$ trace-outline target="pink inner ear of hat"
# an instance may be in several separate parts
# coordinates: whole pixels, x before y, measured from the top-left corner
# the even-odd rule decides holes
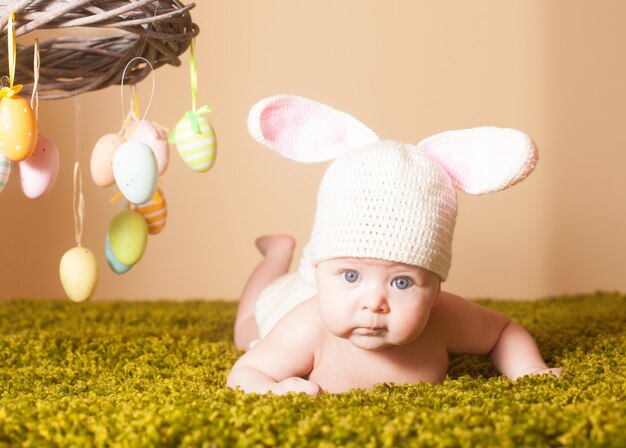
[[[488,127],[477,128],[444,132],[430,137],[421,142],[418,146],[444,167],[459,189],[471,194],[483,194],[503,190],[514,185],[529,175],[535,167],[537,160],[537,151],[536,147],[530,138],[519,130]]]
[[[379,139],[371,130],[349,115],[313,101],[295,97],[287,97],[270,103],[262,111],[259,118],[260,128],[264,139],[275,149],[287,157],[298,161],[311,162],[329,160],[334,158],[347,149],[376,141]]]

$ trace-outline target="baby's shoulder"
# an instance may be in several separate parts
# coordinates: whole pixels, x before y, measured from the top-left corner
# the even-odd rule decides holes
[[[436,304],[432,309],[432,313],[441,319],[448,320],[455,322],[480,318],[486,314],[490,315],[495,314],[499,314],[471,300],[466,299],[462,297],[448,292],[442,291]]]
[[[311,337],[322,333],[322,324],[319,315],[316,296],[299,304],[286,314],[276,325],[275,330],[279,331],[284,334],[288,334],[294,337],[302,336],[307,337]]]
[[[445,291],[441,291],[437,301],[432,310],[432,316],[441,319],[451,319],[457,312],[461,311],[469,305],[471,305],[469,301],[462,297]]]
[[[457,326],[473,315],[475,305],[463,297],[442,290],[434,307],[433,306],[429,320],[429,327],[444,334],[452,332],[456,332]]]

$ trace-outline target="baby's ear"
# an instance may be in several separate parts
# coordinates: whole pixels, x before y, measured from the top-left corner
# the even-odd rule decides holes
[[[420,142],[417,146],[439,163],[453,180],[457,188],[471,194],[483,194],[503,190],[519,182],[528,176],[534,168],[538,159],[537,149],[533,141],[525,134],[517,130],[488,127],[473,128],[473,129],[450,131],[434,135]]]
[[[378,141],[378,136],[363,124],[350,115],[309,99],[290,95],[279,95],[264,99],[253,106],[248,116],[248,129],[253,138],[265,146],[290,159],[300,162],[319,162],[333,159],[349,149]]]

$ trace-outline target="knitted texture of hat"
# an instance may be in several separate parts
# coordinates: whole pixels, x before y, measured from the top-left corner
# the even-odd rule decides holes
[[[335,160],[328,168],[322,180],[318,195],[316,214],[311,239],[305,250],[306,257],[313,266],[324,260],[341,257],[374,258],[403,263],[424,268],[438,275],[443,282],[447,277],[451,262],[451,248],[457,210],[456,193],[450,178],[439,165],[415,146],[391,141],[381,141],[355,150]]]

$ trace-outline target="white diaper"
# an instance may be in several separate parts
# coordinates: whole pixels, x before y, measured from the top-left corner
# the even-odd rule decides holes
[[[263,290],[261,292],[256,305],[255,313],[260,339],[265,337],[279,320],[299,304],[314,296],[318,290],[309,282],[304,280],[300,272],[295,271],[278,278]]]

